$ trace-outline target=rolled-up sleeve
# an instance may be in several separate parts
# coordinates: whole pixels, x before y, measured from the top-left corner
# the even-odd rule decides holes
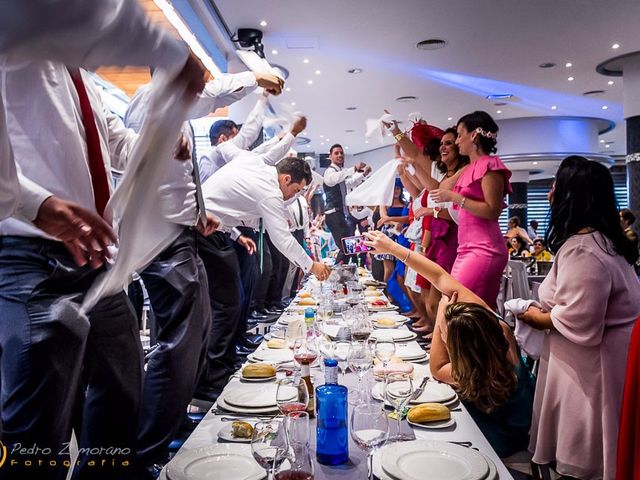
[[[288,259],[297,266],[303,269],[305,273],[310,271],[314,261],[308,256],[303,248],[292,235],[287,222],[288,214],[282,198],[273,197],[264,200],[260,203],[259,207],[264,223],[266,229],[272,242],[281,253]]]

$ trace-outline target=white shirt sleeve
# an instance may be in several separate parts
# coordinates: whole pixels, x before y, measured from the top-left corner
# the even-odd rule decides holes
[[[365,176],[363,172],[356,172],[351,176],[346,178],[345,181],[345,185],[347,189],[347,190],[351,190],[359,185],[364,182],[365,178]]]
[[[42,203],[53,194],[44,188],[37,184],[18,172],[19,183],[20,189],[18,205],[16,211],[16,217],[26,221],[31,222],[36,219],[39,210]]]
[[[261,158],[265,164],[269,165],[274,166],[282,160],[295,142],[295,137],[289,132],[277,143],[264,153],[260,155]]]
[[[92,70],[102,65],[124,65],[153,66],[176,72],[184,66],[189,54],[187,46],[163,28],[150,21],[136,0],[31,0],[27,1],[9,0],[0,0],[0,52],[11,52],[14,58],[25,60],[38,59],[57,61],[72,66],[83,66]]]
[[[287,221],[288,213],[281,198],[273,197],[266,199],[260,203],[259,207],[264,223],[266,229],[272,242],[281,253],[297,266],[303,269],[305,273],[310,271],[314,261],[308,256],[302,247],[291,234]]]
[[[227,106],[241,99],[254,90],[257,86],[257,81],[255,75],[251,72],[242,72],[237,74],[224,74],[217,77],[214,80],[207,82],[203,91],[197,98],[196,102],[191,108],[187,117],[191,119],[203,117],[219,108]]]
[[[331,187],[335,186],[344,181],[349,177],[356,174],[355,167],[344,169],[337,171],[333,168],[330,167],[325,170],[324,175],[324,183]]]
[[[125,127],[121,119],[105,106],[104,111],[107,122],[109,135],[108,140],[109,151],[111,163],[111,167],[117,170],[123,171],[128,163],[130,155],[138,138],[138,134],[133,130]]]
[[[258,154],[262,154],[269,150],[282,140],[280,136],[276,135],[267,141],[262,143],[251,150],[253,152]]]
[[[255,142],[262,127],[267,101],[267,97],[261,95],[251,112],[250,112],[238,133],[230,142],[233,142],[238,148],[246,150]]]

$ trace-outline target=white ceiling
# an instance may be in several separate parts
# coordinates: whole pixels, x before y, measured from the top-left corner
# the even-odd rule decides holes
[[[266,58],[273,64],[280,64],[290,71],[286,92],[277,101],[292,103],[310,119],[306,134],[312,141],[302,151],[326,152],[331,143],[339,142],[348,147],[351,154],[366,151],[379,146],[365,143],[365,119],[380,116],[384,108],[389,108],[400,119],[417,110],[431,123],[443,128],[453,124],[459,116],[477,109],[486,110],[497,119],[527,116],[568,115],[599,117],[615,122],[616,128],[600,137],[611,145],[601,151],[614,155],[625,155],[622,79],[600,76],[595,70],[596,65],[609,58],[640,49],[640,0],[396,0],[214,0],[231,32],[243,27],[263,29]],[[429,38],[440,38],[449,42],[445,48],[434,51],[417,50],[416,43]],[[485,95],[511,92],[515,97],[505,106],[497,107]],[[607,90],[602,96],[586,98],[581,93],[591,90]],[[410,95],[418,97],[416,102],[398,103],[395,98]],[[544,62],[555,62],[555,68],[541,69],[538,65]],[[364,72],[356,76],[346,72],[352,68],[361,68]],[[288,48],[293,44],[306,44],[310,48]],[[611,49],[614,43],[621,44],[618,50]],[[232,70],[241,68],[231,63]],[[345,109],[356,106],[355,112]],[[258,25],[264,19],[266,27]]]

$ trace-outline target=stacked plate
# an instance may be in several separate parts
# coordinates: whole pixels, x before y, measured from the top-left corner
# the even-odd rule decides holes
[[[276,349],[260,348],[247,356],[247,360],[251,362],[264,362],[278,364],[291,362],[294,360],[293,353],[290,349]]]
[[[395,355],[405,361],[416,362],[423,362],[428,360],[430,356],[427,352],[422,349],[417,343],[413,342],[413,343],[397,345]]]
[[[373,462],[373,474],[381,480],[422,480],[426,478],[433,480],[498,480],[498,474],[495,464],[485,455],[473,449],[446,442],[427,440],[416,440],[389,444],[375,452]],[[424,475],[428,471],[428,477]]]
[[[229,387],[224,390],[217,400],[217,406],[231,412],[240,413],[259,414],[274,413],[278,411],[276,400],[276,395],[277,385],[275,383],[266,385],[246,385]]]
[[[393,340],[396,342],[404,342],[412,340],[418,336],[413,332],[407,329],[377,329],[372,331],[369,339],[388,339]]]
[[[198,449],[183,451],[166,465],[166,475],[168,480],[261,480],[267,477],[265,470],[253,459],[250,446],[239,444],[218,444]]]
[[[432,380],[431,380],[426,383],[423,393],[416,398],[411,400],[409,404],[436,403],[449,404],[457,401],[457,394],[449,385]],[[383,398],[385,385],[384,382],[379,382],[372,387],[371,394],[374,399],[382,401],[389,405],[387,401]],[[418,382],[416,380],[413,387],[418,388]]]
[[[378,313],[371,315],[371,320],[374,328],[387,328],[385,329],[393,328],[397,328],[407,322],[408,318],[399,314],[395,312],[390,312],[388,313]],[[395,323],[392,325],[382,325],[377,322],[381,319],[390,320]]]

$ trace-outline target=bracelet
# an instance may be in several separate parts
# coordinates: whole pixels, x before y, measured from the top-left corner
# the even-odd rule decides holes
[[[434,207],[433,210],[433,217],[437,219],[438,219],[441,208],[439,207]]]
[[[407,262],[409,258],[411,253],[412,253],[411,250],[409,250],[406,256],[402,262],[406,264],[406,262]]]
[[[459,205],[461,210],[462,209],[463,209],[467,198],[463,196],[461,201]]]
[[[406,134],[404,132],[400,132],[394,135],[394,140],[395,138],[396,142],[399,142],[401,139],[406,137]]]

